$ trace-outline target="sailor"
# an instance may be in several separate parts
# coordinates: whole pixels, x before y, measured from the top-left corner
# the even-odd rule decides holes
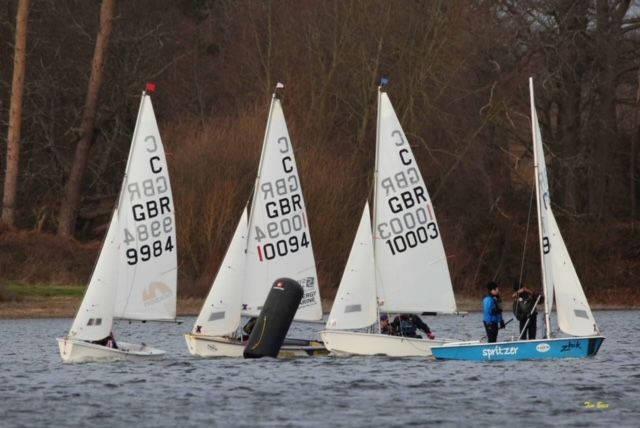
[[[538,299],[539,295],[517,281],[514,281],[514,292],[512,296],[514,300],[513,305],[513,312],[520,325],[520,338],[526,340],[531,340],[536,338],[537,326],[537,315],[536,304],[542,302],[542,297],[539,302]]]
[[[395,317],[390,326],[396,331],[396,334],[404,337],[419,338],[423,337],[417,334],[417,330],[421,330],[426,334],[428,338],[433,340],[435,336],[431,331],[428,325],[421,320],[416,314],[402,314]]]
[[[118,349],[118,347],[114,337],[113,332],[110,332],[109,336],[106,339],[106,347],[114,349]]]
[[[257,317],[251,317],[242,329],[245,334],[243,336],[243,340],[248,340],[249,336],[250,336],[252,331],[254,328],[257,321]]]
[[[502,308],[498,285],[494,281],[487,283],[487,290],[488,294],[483,298],[483,321],[487,335],[488,342],[493,343],[497,341],[498,329],[506,327],[502,317]]]
[[[382,314],[380,317],[380,330],[381,334],[394,335],[394,330],[391,325],[389,321],[389,318],[387,314]]]
[[[93,341],[91,343],[110,348],[117,349],[118,349],[116,342],[114,338],[113,332],[110,332],[108,336],[104,338],[99,340]]]

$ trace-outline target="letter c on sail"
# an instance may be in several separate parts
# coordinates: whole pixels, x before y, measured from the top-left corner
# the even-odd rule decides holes
[[[149,159],[149,160],[152,172],[155,173],[159,173],[163,170],[162,166],[157,165],[153,162],[155,161],[159,162],[160,161],[160,157],[156,156],[154,156]]]
[[[152,135],[148,135],[144,140],[145,142],[149,142],[153,145],[152,146],[147,148],[147,152],[152,153],[157,151],[158,147],[158,145],[154,136]]]

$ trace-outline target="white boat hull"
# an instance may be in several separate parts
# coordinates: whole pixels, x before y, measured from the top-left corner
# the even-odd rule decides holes
[[[68,363],[95,362],[100,362],[130,360],[137,360],[162,357],[165,353],[165,351],[149,347],[143,344],[135,344],[117,341],[118,349],[110,348],[100,345],[80,340],[67,338],[57,338],[60,354],[63,362]]]
[[[324,344],[331,354],[340,355],[364,355],[371,356],[375,355],[397,357],[425,357],[432,356],[431,347],[437,346],[441,346],[447,343],[459,342],[459,340],[447,339],[438,339],[432,340],[428,339],[412,338],[382,334],[364,333],[350,331],[332,330],[325,330],[320,332]]]
[[[185,338],[189,351],[192,355],[205,358],[222,357],[231,357],[242,358],[246,342],[242,342],[228,338],[191,334],[185,334]],[[278,355],[279,358],[302,357],[323,355],[327,355],[328,352],[321,342],[313,341],[309,341],[309,346],[293,345],[283,345]]]

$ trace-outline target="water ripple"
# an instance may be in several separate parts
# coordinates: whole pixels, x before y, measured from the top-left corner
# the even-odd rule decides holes
[[[149,343],[168,352],[164,360],[130,363],[65,365],[60,362],[55,339],[68,329],[72,320],[0,320],[0,404],[1,426],[122,426],[141,421],[143,426],[336,426],[465,425],[484,426],[509,425],[535,417],[535,424],[541,426],[617,425],[635,426],[640,417],[636,403],[640,392],[640,363],[637,358],[640,334],[637,312],[597,312],[596,317],[607,337],[600,354],[594,359],[486,364],[466,362],[444,362],[414,358],[361,357],[244,360],[227,358],[214,360],[192,358],[186,350],[183,335],[192,320],[183,325],[119,323],[114,331],[124,340]],[[462,318],[438,316],[427,320],[441,336],[455,337],[460,325],[468,339],[484,335],[478,313]],[[322,326],[294,323],[292,337],[308,337]],[[586,408],[585,403],[609,405],[607,409]],[[34,332],[27,341],[23,331]]]

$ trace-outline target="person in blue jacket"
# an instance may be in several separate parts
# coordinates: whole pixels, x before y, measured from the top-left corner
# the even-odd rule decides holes
[[[506,327],[502,317],[502,308],[498,284],[492,281],[487,284],[488,295],[483,298],[483,321],[487,335],[488,342],[493,343],[497,341],[498,329]]]

